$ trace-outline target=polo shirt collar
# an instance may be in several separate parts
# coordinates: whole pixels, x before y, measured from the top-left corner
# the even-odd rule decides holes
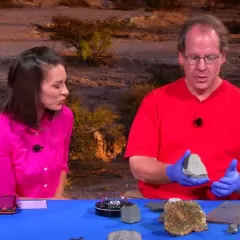
[[[37,133],[38,131],[38,130],[31,128],[21,123],[14,120],[10,121],[13,123],[11,123],[12,125],[13,131],[17,132],[21,132],[27,130],[29,132],[33,133]],[[43,117],[40,123],[40,127],[43,128],[44,128],[49,125],[50,119],[48,114],[46,112],[43,116]]]
[[[213,98],[215,98],[215,96],[217,96],[222,93],[224,88],[225,88],[226,82],[227,81],[223,79],[222,83],[217,87],[218,88],[214,90],[206,99],[201,102],[203,102],[207,101]],[[187,91],[188,95],[198,101],[199,101],[190,91],[187,86],[185,78],[182,78],[182,83],[183,83],[185,87],[185,91]]]

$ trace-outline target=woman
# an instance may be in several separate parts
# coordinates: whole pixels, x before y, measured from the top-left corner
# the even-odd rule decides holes
[[[53,50],[47,47],[36,47],[25,51],[16,58],[11,67],[9,73],[8,78],[9,98],[0,116],[0,124],[1,128],[0,137],[0,195],[11,194],[26,198],[63,198],[64,186],[67,171],[68,153],[73,124],[73,115],[70,109],[65,106],[64,102],[69,93],[66,84],[66,73],[62,58]]]

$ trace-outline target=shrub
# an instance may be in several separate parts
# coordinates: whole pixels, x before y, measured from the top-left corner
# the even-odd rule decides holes
[[[169,9],[174,8],[182,6],[181,5],[179,0],[146,0],[146,3],[150,6],[148,7],[159,9],[166,8],[164,9]]]
[[[70,7],[89,7],[89,5],[87,1],[83,0],[59,0],[58,4],[61,5],[62,5]]]
[[[141,84],[137,84],[128,89],[125,94],[121,97],[118,104],[118,108],[122,116],[121,121],[125,126],[126,132],[126,137],[128,134],[128,132],[136,113],[143,98],[146,94],[156,88],[164,85],[174,81],[179,78],[184,76],[184,74],[182,70],[179,66],[171,65],[164,65],[164,64],[159,66],[155,66],[148,70],[152,75],[153,76],[150,82],[146,82]]]
[[[215,4],[225,4],[226,6],[231,5],[239,5],[239,3],[240,5],[239,0],[213,0],[211,1]]]
[[[211,10],[213,13],[217,11],[216,10],[218,6],[218,4],[223,4],[225,9],[228,8],[233,7],[239,5],[239,0],[212,0],[208,1],[208,0],[205,2],[206,8],[207,10]]]
[[[150,83],[144,83],[140,84],[137,84],[131,87],[127,90],[125,94],[122,95],[119,102],[118,108],[122,116],[122,120],[121,121],[125,126],[126,133],[125,131],[126,137],[128,134],[128,132],[133,119],[144,96],[149,92],[155,88],[155,85]]]
[[[74,96],[71,96],[68,101],[68,105],[72,110],[74,114],[74,125],[70,148],[69,165],[70,169],[76,172],[80,169],[94,169],[94,166],[100,166],[96,163],[101,163],[102,159],[95,161],[99,158],[96,152],[98,148],[96,139],[95,134],[97,133],[104,137],[103,141],[107,144],[104,147],[103,151],[111,151],[114,144],[118,143],[122,141],[123,131],[123,125],[117,125],[116,122],[118,118],[118,115],[110,110],[107,106],[103,106],[91,111],[85,107],[81,105],[80,100]]]
[[[101,21],[83,21],[66,16],[56,16],[52,18],[52,24],[49,26],[37,26],[40,31],[48,32],[52,40],[59,40],[63,42],[76,48],[79,59],[84,61],[88,61],[96,64],[100,64],[113,58],[113,52],[111,51],[112,37],[115,31],[121,28],[127,27],[132,24],[127,23],[123,20],[120,21],[115,18],[113,18]]]
[[[142,7],[146,7],[145,6],[141,0],[114,0],[112,1],[115,7],[115,9],[126,10],[131,10]]]
[[[111,46],[111,41],[112,33],[110,29],[105,27],[101,22],[89,21],[82,21],[68,17],[62,17],[53,17],[52,20],[53,24],[50,27],[51,35],[50,33],[50,38],[54,40],[60,40],[65,43],[71,45],[75,47],[78,55],[81,60],[86,61],[86,60],[91,61],[95,63],[101,63],[104,58],[113,57],[109,50]]]
[[[9,8],[20,7],[22,6],[21,3],[15,0],[0,0],[0,8]]]
[[[239,34],[240,32],[240,21],[232,20],[234,21],[229,21],[225,22],[225,24],[231,34]]]
[[[160,65],[153,65],[150,69],[149,67],[148,72],[152,74],[153,78],[152,76],[151,82],[156,86],[159,87],[174,81],[179,78],[183,77],[184,76],[184,72],[182,68],[178,65],[174,65],[162,64]]]

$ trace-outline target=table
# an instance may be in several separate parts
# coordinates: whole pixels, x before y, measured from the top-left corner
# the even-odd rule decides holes
[[[171,237],[164,229],[163,224],[159,223],[157,220],[160,214],[159,212],[153,212],[143,205],[151,201],[157,201],[155,200],[145,200],[145,199],[130,200],[140,206],[142,219],[139,223],[131,224],[122,223],[119,218],[107,218],[95,215],[95,211],[94,206],[97,200],[58,200],[60,201],[51,200],[47,201],[48,205],[48,209],[40,209],[22,210],[18,213],[14,215],[0,215],[0,240],[14,240],[18,239],[23,240],[68,240],[72,238],[80,238],[81,236],[86,240],[106,240],[109,233],[113,231],[122,230],[134,230],[141,233],[143,240],[183,239],[200,240],[204,239],[229,240],[240,240],[240,233],[234,234],[229,234],[226,232],[227,224],[217,224],[209,223],[209,230],[205,232],[195,233],[181,237]],[[198,201],[202,208],[207,213],[222,203],[222,201]]]

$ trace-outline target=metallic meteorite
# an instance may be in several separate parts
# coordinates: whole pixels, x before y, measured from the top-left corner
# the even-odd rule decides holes
[[[102,199],[101,200],[101,201],[96,202],[95,207],[95,211],[96,215],[98,215],[108,217],[121,217],[121,212],[123,207],[130,207],[134,205],[134,203],[129,202],[126,198],[120,195],[116,194],[112,194]]]
[[[208,230],[208,226],[206,222],[206,216],[205,214],[198,203],[193,201],[184,201],[180,201],[167,203],[164,207],[164,220],[162,219],[164,222],[164,227],[167,232],[169,232],[170,235],[175,236],[181,236],[189,234],[192,232],[200,232]]]

